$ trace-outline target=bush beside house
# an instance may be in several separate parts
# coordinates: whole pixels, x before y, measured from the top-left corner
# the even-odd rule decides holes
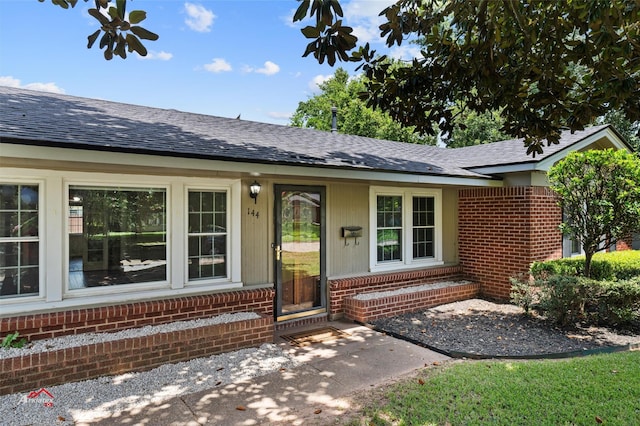
[[[531,267],[531,280],[525,280],[516,278],[512,279],[512,302],[522,307],[527,311],[536,310],[557,324],[564,326],[578,322],[617,327],[629,326],[640,320],[640,251],[627,251],[623,252],[601,253],[596,255],[592,264],[592,278],[584,277],[585,260],[583,256],[574,258],[553,260],[544,262],[534,262]]]

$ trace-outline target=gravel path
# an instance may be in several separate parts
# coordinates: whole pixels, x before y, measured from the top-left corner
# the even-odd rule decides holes
[[[627,335],[619,334],[603,328],[577,328],[570,331],[562,330],[539,319],[524,315],[522,309],[514,305],[494,303],[478,299],[471,299],[416,312],[378,320],[371,322],[377,329],[404,336],[408,338],[448,352],[460,352],[482,356],[526,356],[563,353],[619,345],[640,344],[640,331]]]
[[[264,344],[258,348],[250,348],[174,364],[167,364],[146,372],[130,373],[46,387],[53,398],[41,393],[38,398],[27,399],[28,392],[0,396],[0,424],[9,426],[36,425],[69,425],[79,422],[97,421],[103,418],[113,418],[124,412],[139,410],[151,405],[157,405],[172,398],[227,385],[232,383],[296,367],[299,363],[275,344]],[[206,319],[198,319],[154,326],[148,326],[111,333],[90,333],[36,341],[23,348],[13,348],[0,351],[0,358],[48,351],[103,341],[108,341],[145,335],[257,318],[257,313],[242,313],[225,314]]]

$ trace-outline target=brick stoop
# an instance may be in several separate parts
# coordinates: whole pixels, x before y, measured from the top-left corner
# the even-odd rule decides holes
[[[0,395],[36,390],[48,386],[96,378],[102,376],[149,370],[167,363],[175,363],[273,342],[274,336],[273,317],[269,315],[260,314],[259,318],[205,326],[169,332],[161,332],[144,336],[127,338],[114,341],[96,343],[46,352],[0,359]]]
[[[353,295],[344,299],[345,317],[360,323],[367,323],[379,318],[388,317],[429,308],[435,306],[478,297],[480,293],[480,283],[467,283],[431,289],[426,289],[408,293],[384,296],[368,299],[359,299]]]

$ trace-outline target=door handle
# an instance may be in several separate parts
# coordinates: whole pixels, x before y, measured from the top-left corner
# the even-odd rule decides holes
[[[280,247],[280,245],[277,245],[274,250],[275,250],[276,255],[276,259],[277,261],[281,260],[281,254],[283,251]]]

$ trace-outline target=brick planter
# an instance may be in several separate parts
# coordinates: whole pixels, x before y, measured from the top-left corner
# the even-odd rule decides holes
[[[167,363],[174,363],[273,342],[273,317],[260,314],[259,318],[205,326],[169,332],[163,332],[113,341],[90,344],[83,346],[8,358],[0,359],[0,395],[34,390],[53,385],[96,378],[101,376],[148,370]]]
[[[366,299],[359,299],[355,296],[347,297],[344,302],[346,318],[362,323],[367,323],[376,319],[420,310],[439,305],[477,297],[480,292],[480,283],[467,283],[438,288],[422,290],[413,292]]]

